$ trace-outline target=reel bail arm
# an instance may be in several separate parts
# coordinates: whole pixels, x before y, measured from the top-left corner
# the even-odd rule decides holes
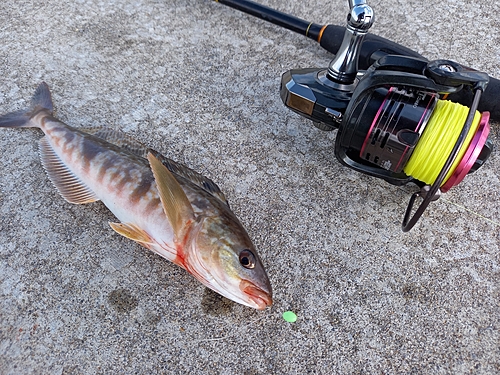
[[[477,85],[473,101],[468,113],[466,121],[455,145],[434,183],[430,186],[426,185],[418,192],[414,193],[411,197],[402,222],[402,228],[403,232],[407,232],[412,229],[430,203],[440,198],[441,194],[440,187],[445,177],[451,169],[452,165],[465,141],[472,124],[480,99],[483,90],[482,85]],[[415,200],[418,196],[423,197],[423,200],[413,216],[410,219],[410,217]]]

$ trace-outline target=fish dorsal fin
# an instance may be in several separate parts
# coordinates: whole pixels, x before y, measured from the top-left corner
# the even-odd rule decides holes
[[[151,149],[123,132],[103,127],[94,127],[90,128],[81,128],[79,130],[93,135],[106,141],[122,148],[138,156],[146,158],[149,151],[169,169],[169,171],[188,180],[201,188],[220,200],[229,207],[229,204],[225,196],[217,185],[210,179],[187,167],[168,158],[157,151]]]
[[[176,241],[182,241],[186,230],[195,219],[194,211],[185,193],[171,172],[150,152],[148,158],[155,180],[160,197],[161,202],[165,213],[168,218],[173,230]]]
[[[225,196],[218,186],[210,179],[189,168],[166,157],[155,150],[149,149],[150,152],[170,171],[176,175],[181,176],[190,181],[201,188],[220,200],[229,207],[229,204]]]
[[[79,128],[80,131],[93,135],[107,142],[115,145],[135,155],[140,157],[147,158],[148,150],[147,146],[136,140],[130,136],[120,131],[103,127],[93,127],[91,128]]]
[[[66,166],[52,148],[45,137],[40,140],[39,146],[42,163],[51,181],[64,199],[70,203],[77,204],[83,204],[98,201],[99,199],[92,190],[91,190]]]

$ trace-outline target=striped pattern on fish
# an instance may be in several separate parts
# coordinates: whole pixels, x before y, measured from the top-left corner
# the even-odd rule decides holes
[[[63,197],[70,203],[83,204],[101,200],[120,222],[110,224],[114,230],[184,268],[205,285],[228,298],[253,308],[262,309],[272,304],[272,293],[269,281],[261,261],[247,233],[231,210],[224,195],[213,181],[173,161],[118,132],[104,129],[96,130],[92,134],[70,127],[52,116],[52,102],[48,86],[42,82],[34,95],[30,109],[7,114],[0,117],[0,127],[39,127],[46,136],[40,140],[40,154],[43,165],[50,179]]]

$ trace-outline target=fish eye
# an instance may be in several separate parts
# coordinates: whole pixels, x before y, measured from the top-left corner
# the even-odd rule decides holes
[[[244,267],[248,269],[253,269],[255,266],[256,260],[255,256],[250,250],[246,249],[245,249],[240,252],[239,257],[240,264]]]

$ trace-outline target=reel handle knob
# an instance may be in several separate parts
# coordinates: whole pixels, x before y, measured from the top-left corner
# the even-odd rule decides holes
[[[347,24],[344,36],[343,41],[335,57],[330,63],[327,74],[327,78],[337,83],[344,85],[350,85],[355,81],[358,70],[358,62],[361,45],[366,34],[373,24],[375,18],[373,10],[369,5],[367,5],[365,0],[349,0],[350,12],[347,17]]]

